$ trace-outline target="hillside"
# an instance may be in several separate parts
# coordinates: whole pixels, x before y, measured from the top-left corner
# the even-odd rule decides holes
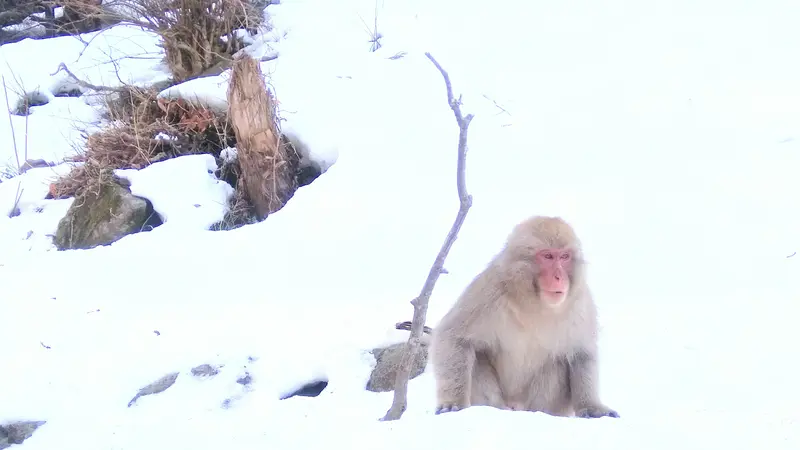
[[[284,0],[265,9],[272,29],[253,38],[248,50],[260,63],[284,120],[280,127],[303,142],[321,174],[264,221],[214,232],[208,226],[223,217],[228,188],[213,175],[215,159],[207,155],[180,156],[130,173],[131,189],[146,193],[165,224],[89,250],[56,250],[52,236],[74,199],[47,199],[50,182],[72,169],[66,159],[85,143],[80,133],[101,130],[103,107],[89,90],[77,97],[55,95],[76,87],[59,64],[93,85],[147,87],[169,78],[156,34],[120,24],[93,35],[21,41],[0,46],[0,71],[8,84],[17,79],[22,89],[6,89],[11,109],[24,95],[41,100],[29,115],[0,120],[0,167],[8,168],[0,186],[0,422],[46,421],[20,449],[268,448],[273,449],[530,448],[663,449],[799,448],[796,324],[799,316],[800,212],[796,206],[800,183],[800,27],[800,3],[775,0],[757,3],[677,0],[661,7],[630,0],[559,2],[453,1]],[[501,247],[514,223],[534,214],[561,215],[578,230],[589,262],[589,280],[600,311],[600,394],[622,417],[584,420],[476,407],[453,414],[434,415],[434,384],[430,369],[409,383],[409,409],[399,422],[379,422],[393,395],[364,390],[375,360],[369,350],[407,339],[393,324],[412,318],[411,306],[458,208],[455,181],[457,129],[440,74],[424,55],[427,50],[448,70],[465,111],[476,115],[470,127],[467,182],[474,203],[431,299],[428,323],[433,328],[463,289]],[[230,71],[178,85],[181,97],[224,103]],[[28,157],[58,164],[15,176],[15,141]],[[179,378],[167,391],[130,402],[140,388],[176,371]],[[319,380],[328,384],[317,397],[283,397]],[[205,363],[220,368],[214,377],[193,377],[191,370]],[[381,48],[371,52],[369,34],[376,12]]]

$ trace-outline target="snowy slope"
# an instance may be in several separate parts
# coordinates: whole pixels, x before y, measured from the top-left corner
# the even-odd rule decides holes
[[[286,207],[262,223],[226,232],[199,231],[191,222],[126,237],[112,246],[85,251],[55,252],[18,245],[26,226],[46,229],[34,213],[0,221],[0,281],[0,420],[47,420],[23,448],[137,449],[170,448],[501,448],[797,448],[800,444],[795,369],[799,256],[786,258],[800,248],[796,169],[800,161],[800,66],[797,62],[799,4],[780,0],[755,3],[681,0],[657,7],[630,0],[552,2],[378,1],[383,48],[372,54],[361,18],[372,24],[374,1],[286,1],[268,8],[279,31],[278,59],[265,64],[289,129],[310,145],[316,157],[334,163],[317,181],[300,189]],[[405,338],[392,324],[411,317],[411,305],[456,211],[455,158],[457,128],[446,103],[443,80],[422,52],[431,51],[452,76],[455,92],[464,94],[464,111],[476,114],[469,135],[468,187],[475,201],[431,301],[431,327],[501,244],[514,222],[531,214],[561,214],[577,228],[587,250],[590,278],[601,313],[601,395],[622,419],[576,420],[480,408],[434,417],[433,380],[427,373],[411,382],[409,410],[400,422],[378,423],[392,396],[363,391],[372,361],[363,350]],[[42,63],[29,78],[45,86],[65,55],[56,39],[39,42]],[[173,388],[125,407],[139,388],[172,371],[182,372]],[[28,117],[32,127],[60,129],[47,110],[59,102],[81,111],[85,100],[57,98]],[[325,378],[330,385],[318,398],[278,399],[306,382]],[[49,146],[41,135],[28,143],[32,154],[68,153],[67,137]],[[191,378],[188,370],[201,363],[225,364],[217,378]],[[130,80],[158,80],[158,66],[130,68]],[[10,66],[22,71],[16,47],[26,42],[0,48]],[[164,202],[178,212],[189,196]],[[246,372],[254,382],[245,388],[235,381]],[[6,128],[0,128],[0,142],[11,142]],[[7,147],[0,147],[0,159],[13,158]],[[387,59],[403,50],[405,58]],[[410,446],[412,433],[422,440]]]

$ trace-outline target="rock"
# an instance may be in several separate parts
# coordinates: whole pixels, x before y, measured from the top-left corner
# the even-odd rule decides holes
[[[54,167],[56,163],[46,161],[42,159],[28,159],[20,166],[19,173],[23,174],[29,170],[35,168]]]
[[[249,385],[252,381],[252,378],[250,374],[246,372],[245,375],[244,375],[236,380],[237,383],[245,386]]]
[[[383,348],[376,348],[371,351],[376,360],[376,364],[366,385],[366,390],[374,392],[382,392],[393,391],[394,387],[397,369],[401,362],[405,349],[406,343],[403,342]],[[421,344],[419,353],[413,362],[410,377],[412,379],[423,373],[427,365],[429,344],[425,338]]]
[[[395,327],[398,331],[399,330],[411,331],[412,323],[412,321],[402,321],[404,322],[400,322],[396,323]],[[434,331],[433,330],[432,328],[427,326],[423,326],[423,336],[426,334],[430,334]]]
[[[132,406],[140,397],[147,395],[156,394],[164,391],[174,384],[180,372],[174,372],[164,376],[156,381],[140,389],[133,399],[128,403],[128,407]]]
[[[316,397],[322,393],[328,385],[328,380],[319,380],[308,383],[304,385],[299,389],[281,397],[280,400],[285,400],[291,398],[295,396],[312,397]]]
[[[46,421],[22,421],[20,422],[15,422],[0,426],[0,450],[7,448],[13,444],[22,444],[24,440],[30,438],[36,429],[40,426],[46,423]]]
[[[76,198],[66,215],[59,223],[54,242],[59,250],[72,249],[87,249],[102,245],[108,245],[129,234],[151,229],[161,224],[161,220],[150,202],[146,199],[132,195],[129,190],[117,183],[112,182],[102,185],[98,193],[90,189]]]
[[[209,376],[213,376],[219,374],[219,369],[209,364],[203,364],[198,366],[191,369],[192,375],[199,377]]]

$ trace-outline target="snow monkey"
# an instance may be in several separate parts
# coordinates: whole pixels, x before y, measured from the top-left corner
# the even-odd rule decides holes
[[[437,393],[436,414],[461,410],[473,405],[484,405],[511,410],[539,411],[552,415],[590,418],[619,417],[618,413],[601,402],[598,393],[597,328],[596,308],[584,277],[584,262],[580,243],[572,227],[561,218],[537,216],[523,221],[512,230],[503,249],[469,285],[432,333],[431,358]]]

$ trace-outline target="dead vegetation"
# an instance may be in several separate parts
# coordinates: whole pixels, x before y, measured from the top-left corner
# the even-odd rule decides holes
[[[243,53],[245,31],[252,32],[259,28],[263,31],[263,10],[269,2],[265,0],[115,0],[104,2],[84,0],[62,0],[61,5],[79,8],[84,16],[102,18],[103,23],[131,24],[158,34],[165,52],[165,60],[173,75],[170,85],[202,75],[219,66],[234,66],[229,87],[229,110],[224,113],[180,99],[161,98],[157,95],[165,86],[146,88],[127,86],[121,88],[91,85],[79,79],[63,64],[58,68],[65,71],[83,87],[107,95],[105,119],[110,123],[98,133],[84,134],[85,146],[74,160],[82,162],[67,175],[50,186],[50,197],[55,198],[77,197],[89,192],[99,192],[104,183],[121,182],[112,175],[115,169],[141,169],[153,163],[183,155],[205,153],[213,155],[218,163],[217,177],[233,186],[235,191],[225,218],[211,229],[229,229],[261,220],[284,205],[292,196],[298,187],[309,183],[319,175],[318,167],[300,167],[300,155],[287,138],[281,135],[275,104],[265,85],[258,62]]]
[[[96,17],[107,23],[124,23],[136,25],[159,35],[165,52],[165,58],[175,82],[188,80],[227,60],[244,46],[239,30],[254,31],[264,24],[263,13],[265,2],[258,0],[113,0],[100,5],[87,5],[85,0],[61,0],[64,5],[80,5],[82,13],[89,17]]]
[[[51,186],[51,196],[55,198],[78,196],[88,188],[97,193],[100,185],[111,181],[113,170],[126,168],[141,169],[155,162],[187,154],[209,153],[218,158],[222,149],[235,145],[234,136],[226,115],[213,112],[203,107],[191,105],[180,99],[169,100],[158,98],[156,90],[128,87],[123,92],[111,94],[107,106],[109,126],[98,132],[85,137],[85,150],[77,160],[84,162]]]
[[[45,0],[0,0],[0,45],[17,42],[26,38],[38,39],[96,31],[109,22],[102,21],[100,17],[92,14],[100,4],[102,0],[69,0],[57,17],[55,13],[55,8],[65,2]]]
[[[222,221],[212,225],[210,229],[215,231],[224,230],[229,230],[250,224],[257,223],[258,219],[256,215],[253,207],[242,188],[237,187],[229,203],[229,209]]]
[[[117,181],[113,175],[115,169],[141,169],[153,163],[183,155],[207,153],[214,156],[219,168],[215,175],[235,188],[235,195],[231,198],[227,215],[210,229],[226,230],[257,222],[282,207],[291,198],[298,187],[310,183],[320,172],[313,167],[301,167],[300,155],[288,138],[280,134],[275,103],[266,87],[257,62],[245,56],[234,68],[229,90],[230,102],[229,113],[223,113],[180,99],[158,97],[158,90],[139,88],[129,86],[107,94],[106,115],[109,125],[98,132],[85,136],[85,148],[75,160],[83,163],[50,186],[50,198],[78,197],[88,192],[98,193],[103,185]]]

